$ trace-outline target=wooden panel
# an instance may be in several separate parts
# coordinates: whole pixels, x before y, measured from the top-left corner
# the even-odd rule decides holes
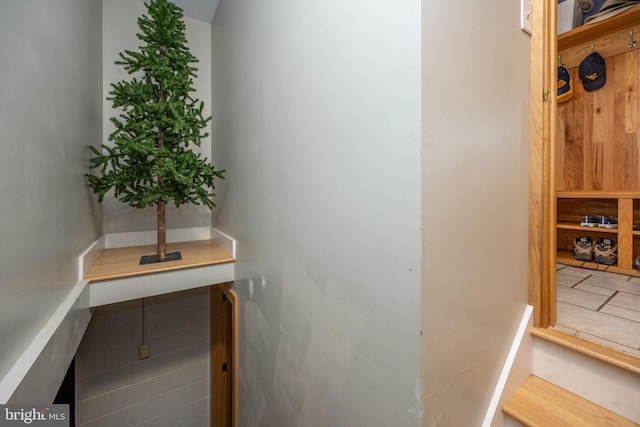
[[[633,268],[633,238],[632,234],[633,220],[633,199],[619,199],[618,216],[618,266],[624,268]]]
[[[640,190],[640,142],[637,123],[640,114],[638,106],[639,58],[638,50],[632,50],[606,59],[607,67],[607,82],[601,89],[591,92],[585,92],[579,77],[577,67],[569,69],[574,87],[574,97],[558,106],[558,121],[556,144],[556,187],[557,191],[602,190],[608,191],[625,190]]]
[[[211,352],[210,363],[211,385],[211,427],[237,427],[237,422],[237,335],[237,319],[235,303],[235,294],[229,292],[229,284],[211,286]]]
[[[581,218],[587,215],[594,215],[618,217],[618,203],[617,199],[566,199],[562,198],[557,200],[557,219],[558,223],[565,223],[579,225]]]
[[[640,107],[639,109],[636,103],[636,116],[635,120],[636,126],[635,139],[636,151],[640,154],[640,132],[637,132],[638,121],[640,120]],[[638,93],[638,85],[640,81],[640,54],[636,52],[636,76],[638,76],[638,80],[636,84],[636,93]],[[640,187],[640,167],[638,167],[636,173],[636,181]],[[638,45],[640,46],[640,42]],[[630,115],[630,119],[632,118]]]
[[[593,38],[582,43],[574,47],[566,49],[561,47],[559,51],[560,57],[567,68],[571,68],[579,66],[580,62],[592,51],[592,47],[604,57],[610,57],[634,50],[640,49],[640,22],[640,13],[636,17],[636,23],[609,35],[598,39]],[[629,33],[633,28],[634,34],[634,40],[639,43],[635,46],[629,49],[628,44],[630,40]],[[559,44],[561,43],[559,38]]]
[[[556,102],[554,102],[557,73],[556,64],[557,4],[549,0],[532,0],[532,33],[530,45],[530,107],[529,208],[528,246],[529,252],[528,269],[529,287],[528,301],[534,308],[534,326],[547,327],[555,323],[555,261],[556,257],[555,240],[555,202],[554,191],[556,187],[553,167],[556,155],[553,143],[556,137]]]

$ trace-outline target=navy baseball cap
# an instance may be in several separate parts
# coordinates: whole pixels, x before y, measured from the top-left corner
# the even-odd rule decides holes
[[[583,60],[579,66],[579,76],[582,81],[585,91],[594,91],[599,89],[605,85],[606,81],[606,64],[604,58],[596,52],[592,52]]]
[[[571,78],[569,73],[563,65],[558,65],[557,91],[557,102],[563,102],[568,100],[572,98],[573,94],[573,88],[571,82]]]

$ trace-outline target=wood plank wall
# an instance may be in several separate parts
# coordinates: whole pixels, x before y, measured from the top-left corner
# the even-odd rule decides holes
[[[575,94],[571,100],[558,104],[558,117],[556,153],[556,186],[558,191],[601,190],[640,190],[640,137],[637,126],[639,116],[638,99],[638,87],[640,83],[640,50],[633,50],[605,58],[607,67],[607,80],[605,86],[597,91],[585,92],[578,75],[578,66],[569,69]]]

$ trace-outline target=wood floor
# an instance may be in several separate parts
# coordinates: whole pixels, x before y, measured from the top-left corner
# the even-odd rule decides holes
[[[640,358],[640,278],[601,271],[597,271],[558,264],[556,273],[557,285],[557,321],[554,329],[616,350]]]

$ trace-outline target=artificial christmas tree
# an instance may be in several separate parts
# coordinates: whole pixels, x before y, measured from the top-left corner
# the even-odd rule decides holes
[[[146,6],[148,14],[140,17],[138,22],[141,32],[136,35],[143,42],[138,51],[124,50],[116,64],[121,65],[133,78],[129,81],[123,81],[113,84],[109,99],[122,114],[111,118],[116,130],[108,137],[112,144],[101,144],[102,151],[91,146],[90,172],[87,176],[88,185],[98,196],[100,202],[111,189],[118,200],[136,208],[143,208],[155,205],[157,209],[157,255],[142,258],[141,263],[165,261],[180,258],[180,253],[166,254],[166,204],[172,202],[177,206],[187,203],[200,204],[213,208],[214,177],[224,179],[223,171],[215,169],[209,161],[191,149],[192,145],[199,147],[202,139],[209,135],[203,131],[211,117],[203,118],[203,103],[192,96],[196,68],[191,65],[198,62],[187,46],[182,10],[167,0],[151,0]]]

